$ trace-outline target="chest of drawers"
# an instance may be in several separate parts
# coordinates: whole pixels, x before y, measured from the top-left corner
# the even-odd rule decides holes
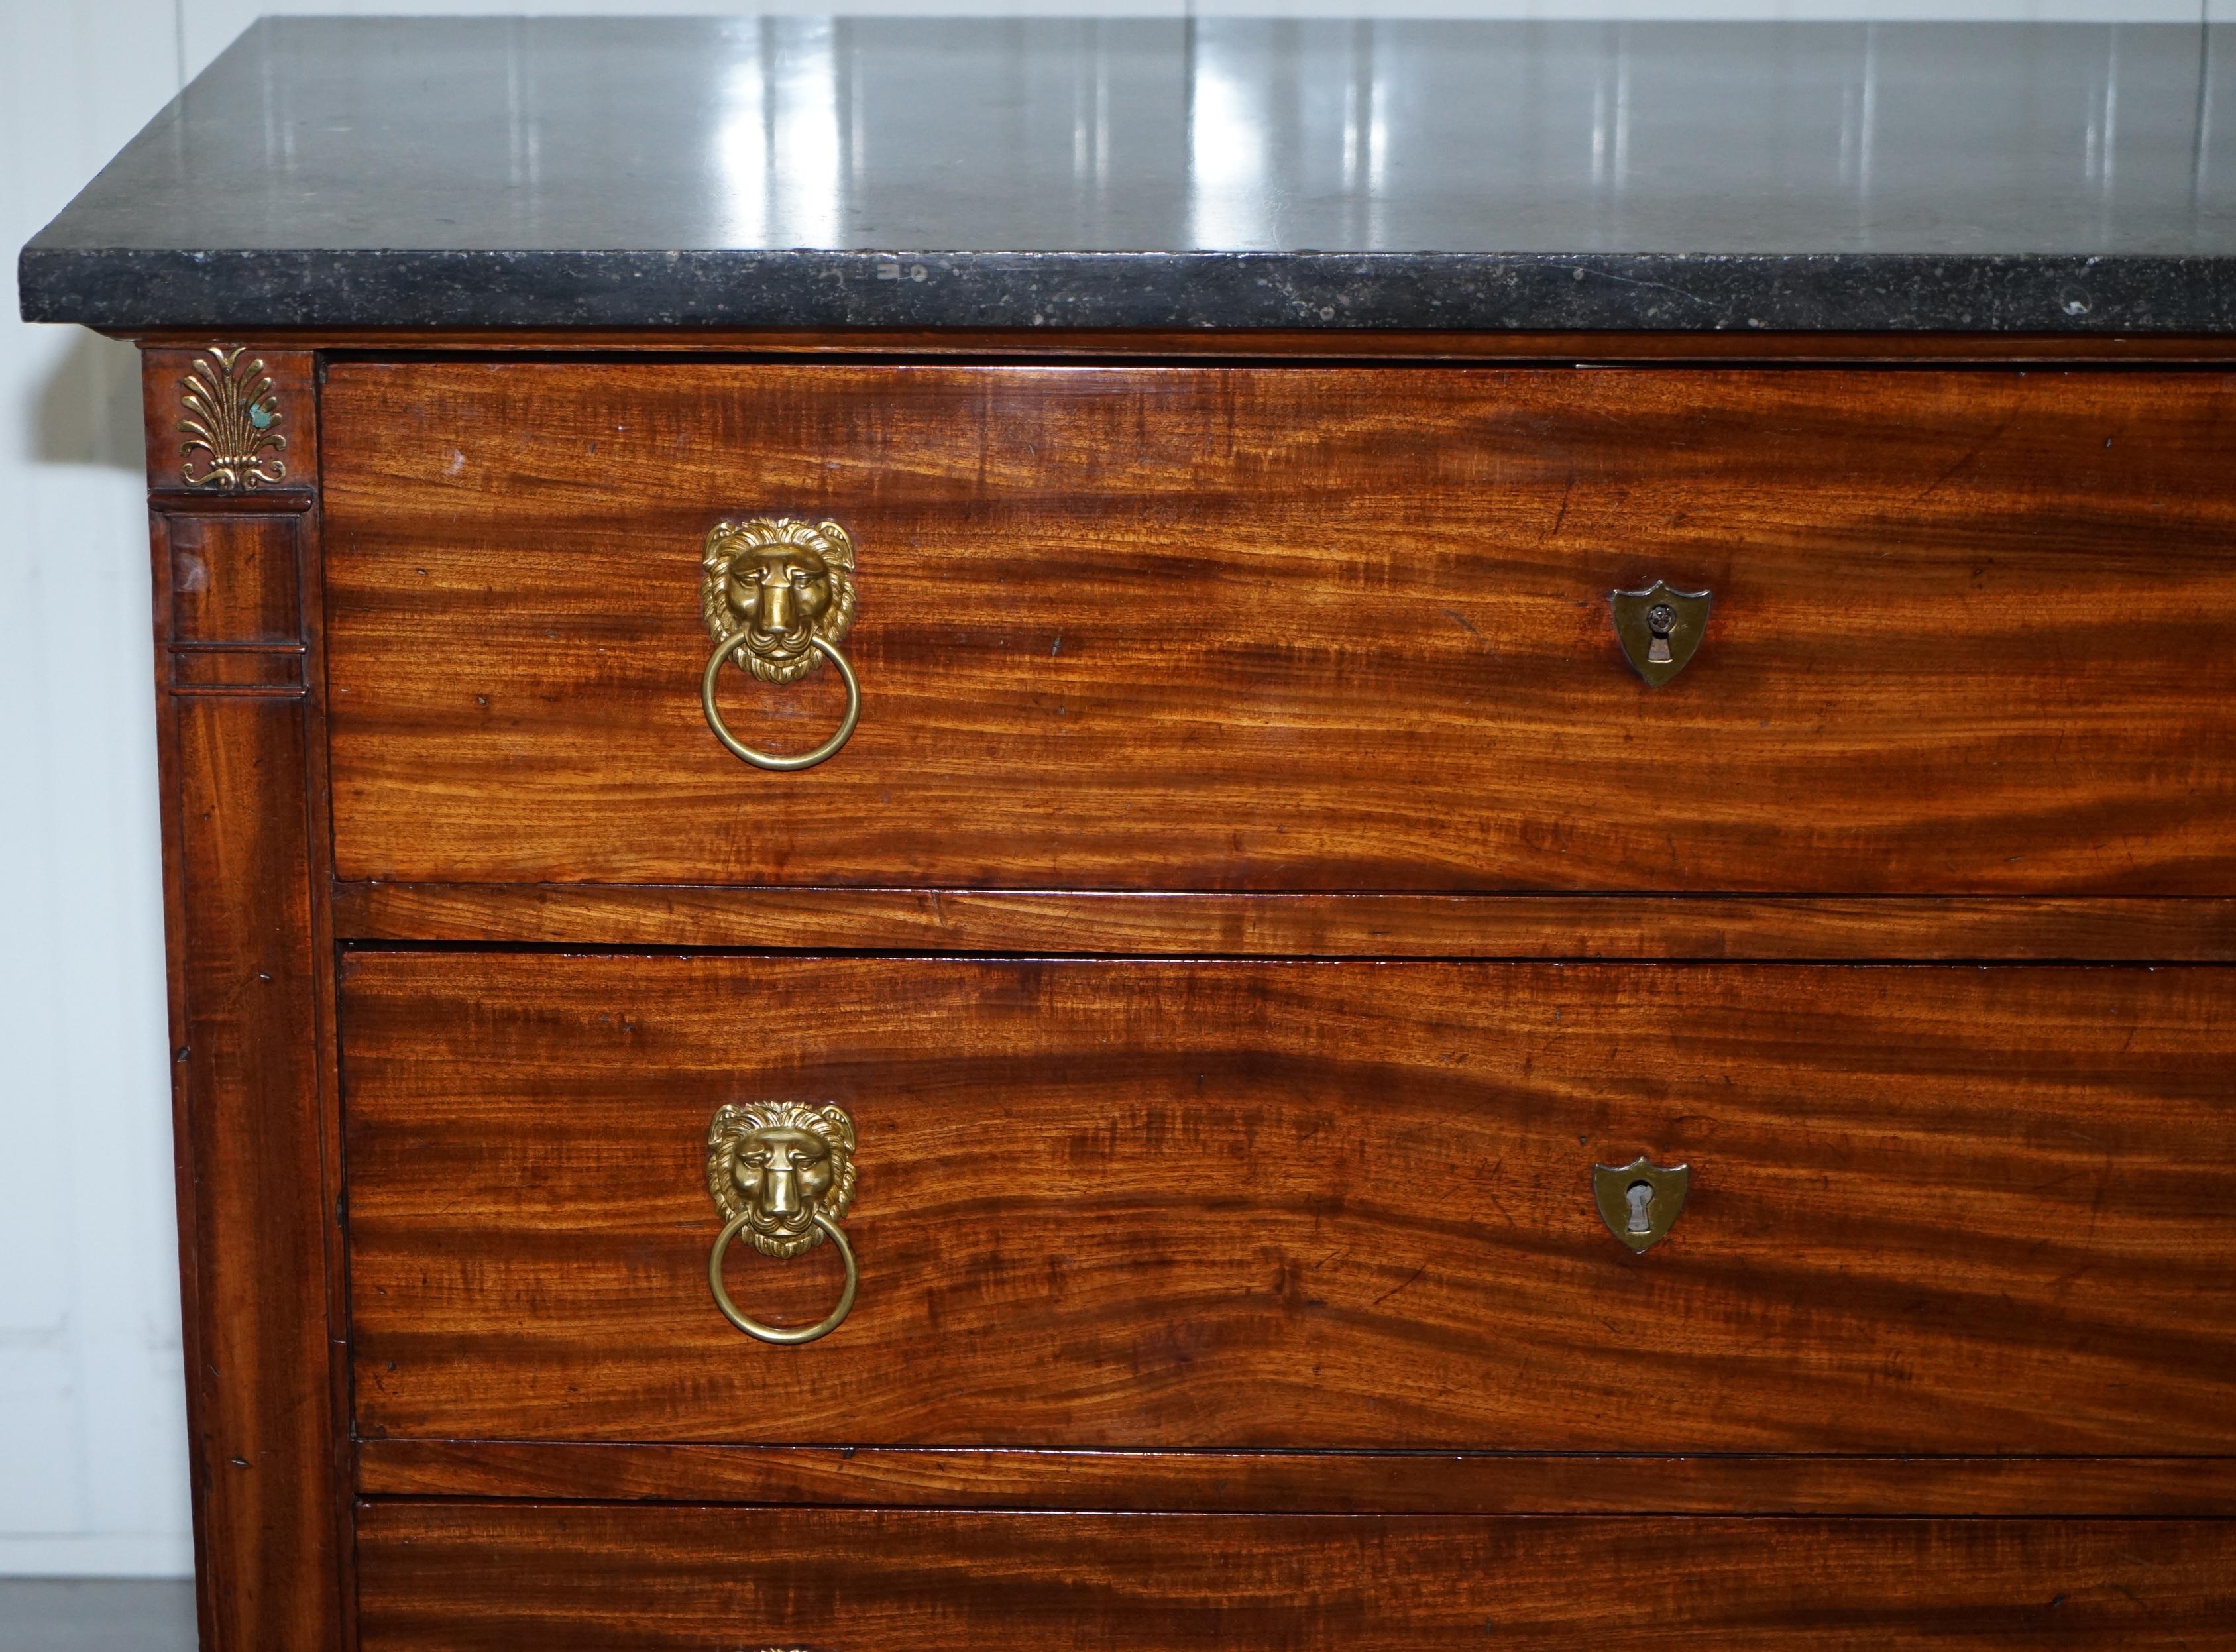
[[[217,1652],[792,1648],[847,1652],[1635,1647],[2236,1646],[2236,1285],[2224,1213],[2236,1124],[2236,245],[2203,170],[2168,182],[2168,142],[2119,175],[2126,237],[2060,226],[2055,165],[2034,180],[2050,253],[1931,174],[1753,175],[1713,88],[1739,70],[1840,87],[1861,61],[1823,29],[1595,35],[1456,25],[265,23],[24,254],[25,309],[137,338],[145,365],[188,1366],[205,1644]],[[1503,183],[1451,168],[1515,118],[1461,97],[1522,67],[1557,89],[1577,55],[1639,81],[1662,139],[1792,219],[1700,260],[1635,201],[1536,179],[1575,257],[1498,244]],[[1344,65],[1415,122],[1346,120],[1388,170],[1233,184],[1198,136],[1174,184],[1149,119],[1168,91],[1201,123],[1261,82],[1316,108]],[[2101,33],[2161,87],[2196,31],[1924,30],[1861,41],[1915,120],[1953,53],[2022,49],[2028,95],[2089,79]],[[259,181],[203,227],[167,192],[208,166]],[[847,155],[820,183],[846,225],[808,245],[819,111]],[[1128,218],[1164,191],[1196,214],[1160,242]],[[1078,116],[1061,165],[1029,140],[1063,96]],[[701,116],[707,158],[633,191]],[[1215,234],[1255,202],[1282,240]],[[948,94],[904,95],[936,49]],[[1853,249],[1825,226],[1891,211]]]

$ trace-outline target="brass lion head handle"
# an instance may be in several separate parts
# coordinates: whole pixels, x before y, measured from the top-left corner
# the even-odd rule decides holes
[[[840,1223],[852,1202],[855,1184],[855,1130],[848,1114],[836,1105],[766,1101],[723,1106],[715,1114],[708,1134],[707,1181],[709,1193],[726,1221],[709,1257],[712,1293],[725,1316],[740,1330],[763,1341],[792,1346],[813,1341],[836,1329],[851,1311],[858,1280],[855,1260]],[[823,1320],[806,1327],[779,1329],[752,1320],[736,1306],[727,1288],[723,1267],[731,1244],[742,1234],[760,1254],[776,1260],[791,1260],[829,1239],[845,1267],[845,1283],[838,1305]]]
[[[702,615],[716,646],[702,675],[702,707],[709,726],[726,748],[751,765],[775,771],[799,771],[825,761],[844,746],[855,727],[860,708],[858,684],[838,644],[850,629],[856,606],[854,544],[836,522],[812,523],[786,517],[718,523],[707,536],[702,561]],[[731,660],[761,681],[780,685],[799,681],[827,657],[841,676],[848,700],[838,730],[811,752],[788,756],[763,753],[733,736],[720,715],[715,697],[723,663]]]

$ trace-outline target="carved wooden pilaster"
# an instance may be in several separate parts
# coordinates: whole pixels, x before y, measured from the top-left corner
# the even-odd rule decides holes
[[[219,344],[204,350],[148,350],[142,359],[148,451],[181,1273],[202,1646],[206,1652],[325,1652],[343,1647],[346,1504],[339,1444],[340,1263],[324,779],[316,392],[313,357]]]

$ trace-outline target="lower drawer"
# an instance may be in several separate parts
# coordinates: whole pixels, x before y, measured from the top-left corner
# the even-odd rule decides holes
[[[358,1557],[361,1652],[593,1652],[812,1648],[819,1652],[1174,1652],[1192,1647],[1228,1652],[1444,1652],[1464,1645],[1612,1652],[1615,1649],[1970,1648],[2227,1648],[2236,1642],[2236,1522],[967,1514],[625,1505],[373,1503],[360,1509]]]

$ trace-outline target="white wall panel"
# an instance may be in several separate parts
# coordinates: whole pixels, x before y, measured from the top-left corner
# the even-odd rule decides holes
[[[0,0],[0,1572],[180,1572],[190,1564],[170,1173],[144,503],[138,449],[135,352],[75,330],[28,327],[15,319],[15,249],[177,89],[175,0],[109,0],[96,6]]]
[[[189,1565],[171,1199],[146,569],[133,352],[89,335],[15,321],[14,252],[170,95],[270,4],[257,0],[0,0],[0,1573],[180,1574]],[[2200,19],[2200,0],[1200,0],[1199,10],[1457,16]],[[729,12],[749,8],[707,0],[288,0],[287,12]],[[862,0],[856,11],[1180,14],[1187,0]],[[2215,21],[2236,18],[2236,0],[2204,0]],[[824,11],[813,0],[779,0],[767,10]]]

